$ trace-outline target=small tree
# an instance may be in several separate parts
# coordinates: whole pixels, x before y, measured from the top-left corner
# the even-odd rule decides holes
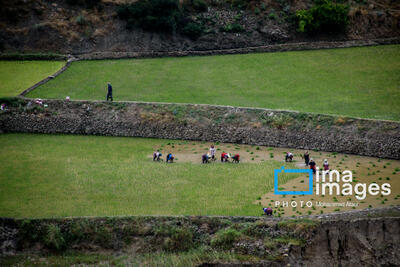
[[[307,10],[297,10],[296,15],[298,22],[298,31],[303,32],[311,33],[324,32],[339,32],[344,31],[349,23],[348,14],[349,10],[349,6],[345,4],[341,4],[335,3],[330,0],[318,0],[313,7]]]
[[[194,22],[189,22],[183,29],[183,34],[184,34],[194,40],[195,40],[200,37],[203,33],[204,29],[204,26],[201,24]]]

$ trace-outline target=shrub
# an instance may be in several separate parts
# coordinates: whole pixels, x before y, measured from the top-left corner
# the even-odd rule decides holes
[[[25,101],[21,98],[17,97],[3,97],[5,98],[0,98],[0,104],[6,104],[6,106],[11,107],[19,107],[24,106],[26,105]]]
[[[99,245],[105,248],[111,248],[113,247],[113,243],[112,234],[110,230],[106,226],[102,225],[98,225],[95,227],[93,239],[94,243]]]
[[[164,249],[171,251],[186,251],[193,247],[193,235],[191,231],[189,229],[185,228],[174,228],[174,229],[171,236],[166,238],[163,245]]]
[[[34,242],[40,240],[41,233],[40,228],[36,221],[27,220],[23,220],[21,224],[20,225],[18,233],[19,237],[19,239],[25,242]]]
[[[211,244],[213,247],[217,247],[227,249],[231,248],[234,242],[235,242],[241,237],[241,233],[234,229],[229,228],[231,229],[223,229],[217,232],[212,240],[211,239]]]
[[[179,4],[177,0],[140,0],[134,3],[121,5],[117,10],[117,13],[120,18],[127,21],[127,28],[131,28],[135,25],[137,25],[145,30],[152,31],[166,31],[171,32],[177,29],[179,21],[182,19],[183,13],[179,8]]]
[[[233,24],[228,24],[221,28],[221,31],[225,32],[229,32],[234,33],[243,32],[244,30],[244,29],[240,24],[236,23],[231,23]]]
[[[47,248],[57,251],[61,251],[65,249],[66,248],[66,244],[63,236],[60,229],[57,225],[51,224],[49,225],[48,225],[46,234],[43,241]]]
[[[204,26],[201,24],[194,22],[189,22],[183,29],[182,33],[187,36],[194,40],[195,40],[198,38],[203,34],[204,30]]]
[[[83,15],[79,15],[76,20],[76,21],[78,25],[82,25],[86,24],[86,20],[84,16]]]
[[[208,8],[206,2],[203,0],[192,0],[192,4],[195,10],[200,12],[204,12],[208,10]]]
[[[293,121],[293,118],[289,115],[284,114],[280,114],[275,116],[274,115],[271,119],[270,117],[270,122],[271,126],[275,127],[279,129],[281,129],[287,127],[291,125]]]
[[[340,32],[345,30],[349,22],[348,17],[349,6],[344,4],[339,4],[335,3],[330,0],[322,0],[316,2],[314,6],[307,10],[297,10],[296,15],[298,22],[298,31],[303,32],[311,33],[322,32]]]
[[[245,0],[231,0],[231,6],[239,9],[246,9],[249,3],[249,1]]]
[[[273,20],[277,19],[277,16],[275,12],[274,11],[273,9],[269,14],[268,16],[270,20],[271,19]]]
[[[186,251],[192,248],[194,244],[193,241],[193,233],[189,228],[185,227],[160,226],[155,232],[156,237],[164,237],[162,246],[164,250],[171,251]]]
[[[66,240],[70,242],[74,241],[79,242],[86,239],[90,239],[87,237],[89,236],[88,231],[91,231],[91,227],[88,221],[86,220],[79,220],[72,222],[67,233]]]
[[[102,1],[103,0],[66,0],[67,3],[71,5],[77,5],[84,6],[88,8],[92,8],[99,5]]]

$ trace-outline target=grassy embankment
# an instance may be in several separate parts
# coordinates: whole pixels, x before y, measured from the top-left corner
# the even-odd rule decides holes
[[[74,62],[65,73],[29,94],[28,97],[57,98],[64,99],[67,95],[74,99],[104,100],[106,95],[106,82],[110,81],[114,88],[115,101],[126,100],[171,102],[186,103],[200,103],[296,110],[301,111],[381,119],[400,120],[400,45],[289,52],[197,57],[87,61]]]
[[[16,96],[23,92],[26,89],[50,75],[51,75],[58,71],[65,63],[62,61],[38,61],[0,61],[0,97],[7,97]]]

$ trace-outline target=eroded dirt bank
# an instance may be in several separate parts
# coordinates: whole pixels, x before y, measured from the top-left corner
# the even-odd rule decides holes
[[[289,220],[261,217],[203,217],[193,216],[171,217],[142,216],[128,217],[43,219],[28,220],[0,218],[0,242],[1,254],[0,261],[5,259],[7,255],[28,254],[32,255],[44,253],[48,256],[66,251],[113,253],[136,255],[166,251],[179,253],[200,247],[212,251],[229,251],[247,257],[247,262],[202,262],[206,265],[249,264],[258,264],[264,266],[280,266],[288,264],[292,266],[375,266],[379,265],[396,266],[400,264],[400,207],[374,209]]]
[[[203,33],[198,39],[194,40],[178,32],[154,32],[146,31],[138,27],[127,29],[126,22],[118,18],[117,9],[122,3],[134,1],[117,0],[88,1],[80,1],[94,3],[90,5],[83,5],[76,1],[52,0],[17,0],[13,1],[4,1],[0,13],[0,50],[12,52],[32,51],[41,52],[47,51],[77,54],[99,52],[113,52],[198,51],[215,50],[262,46],[274,44],[323,41],[361,40],[398,37],[400,32],[399,21],[399,2],[387,0],[363,1],[344,1],[350,5],[348,14],[350,23],[345,32],[337,34],[328,33],[317,35],[309,35],[298,32],[295,16],[297,10],[308,8],[315,2],[310,0],[286,1],[205,1],[206,7],[201,11],[194,11],[192,1],[179,1],[184,9],[185,5],[189,9],[185,17],[203,25],[205,28]],[[240,25],[240,31],[235,32],[228,29],[234,25]]]

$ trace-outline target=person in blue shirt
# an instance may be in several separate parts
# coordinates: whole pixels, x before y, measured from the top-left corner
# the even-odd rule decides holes
[[[268,207],[269,208],[263,208],[264,214],[264,215],[271,216],[272,216],[273,212],[272,208]]]
[[[205,153],[207,154],[203,154],[202,157],[202,162],[203,164],[208,163],[209,163],[209,158],[210,158],[209,154]]]
[[[169,153],[166,158],[166,162],[169,163],[167,162],[173,163],[174,157],[171,153]]]
[[[107,83],[108,87],[107,100],[107,102],[110,98],[111,100],[112,102],[113,100],[112,91],[112,87],[109,81],[108,83]]]

